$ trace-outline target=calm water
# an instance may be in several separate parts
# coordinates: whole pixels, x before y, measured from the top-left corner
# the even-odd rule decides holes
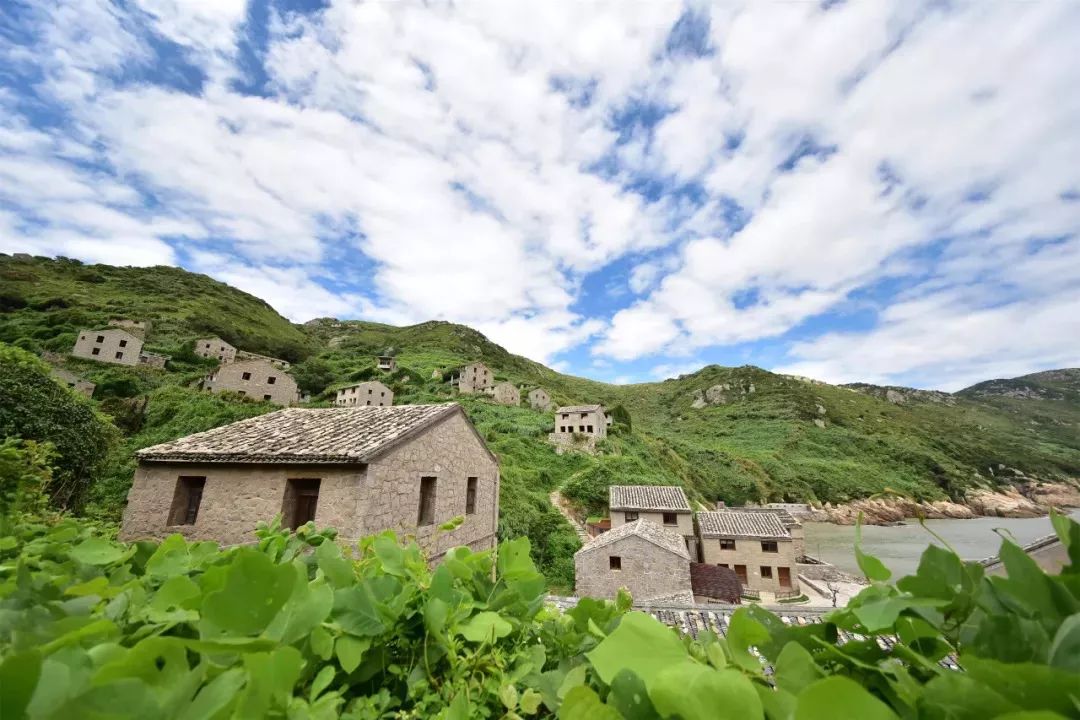
[[[1021,545],[1053,532],[1049,518],[1012,519],[987,517],[967,520],[928,520],[926,524],[942,537],[965,559],[980,559],[997,554],[1002,539],[993,531],[997,528],[1008,530]],[[893,573],[893,579],[915,572],[921,555],[929,543],[941,544],[916,522],[912,521],[904,525],[895,527],[867,526],[863,528],[863,549],[880,558]],[[832,563],[844,570],[860,576],[853,552],[855,528],[824,523],[805,523],[806,552]],[[1080,508],[1070,513],[1073,519],[1080,521]]]

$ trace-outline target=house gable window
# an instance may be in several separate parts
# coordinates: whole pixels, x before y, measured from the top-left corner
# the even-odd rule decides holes
[[[321,480],[317,478],[287,479],[282,509],[282,514],[290,529],[294,530],[315,519]]]
[[[720,550],[736,550],[736,545],[735,540],[731,539],[720,539]]]
[[[761,541],[761,548],[762,552],[769,553],[778,553],[778,543],[775,541]]]
[[[99,343],[103,343],[106,337],[102,335],[98,335],[96,338],[96,342]]]
[[[127,345],[127,340],[120,340],[119,343],[119,347],[126,347]]]
[[[169,525],[194,525],[197,518],[206,481],[206,477],[180,476],[177,481],[169,518]]]
[[[100,353],[100,348],[93,348],[92,351],[92,355],[99,355]]]
[[[622,569],[620,556],[609,556],[609,569],[613,571],[619,571]]]
[[[476,502],[478,481],[478,477],[467,477],[466,498],[466,514],[475,514],[476,510]]]
[[[276,376],[269,376],[267,380],[268,385],[269,384],[275,384],[276,380]]]
[[[118,359],[122,359],[123,357],[123,352],[118,351],[118,352],[115,353],[115,358]]]
[[[418,508],[418,517],[417,524],[421,526],[434,524],[435,514],[436,488],[437,478],[433,477],[421,477],[420,492]]]
[[[624,515],[625,522],[633,522],[639,520],[639,513],[635,511],[626,511]]]
[[[241,376],[242,380],[250,380],[251,378],[251,373],[249,372],[243,372]]]
[[[664,512],[663,515],[663,525],[677,525],[678,521],[677,514],[672,512]]]

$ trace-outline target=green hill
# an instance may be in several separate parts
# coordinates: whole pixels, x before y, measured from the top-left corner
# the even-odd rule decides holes
[[[529,388],[543,385],[558,403],[597,402],[628,410],[633,429],[618,423],[596,455],[556,454],[545,438],[554,425],[550,414],[499,406],[477,397],[458,397],[502,462],[501,535],[529,535],[536,558],[556,585],[570,583],[576,535],[549,502],[548,494],[558,488],[587,513],[601,512],[610,483],[676,483],[684,486],[695,501],[846,501],[892,488],[920,499],[962,498],[966,488],[997,482],[987,469],[1003,465],[1037,478],[1058,479],[1080,476],[1080,383],[1077,370],[1054,371],[980,384],[954,394],[865,385],[835,386],[751,367],[710,367],[663,382],[618,386],[565,375],[511,353],[470,328],[440,321],[400,328],[371,322],[321,319],[295,326],[259,299],[209,278],[174,268],[117,268],[61,259],[0,257],[0,340],[34,352],[67,353],[80,327],[97,327],[116,317],[152,321],[146,347],[174,355],[168,371],[110,366],[68,358],[58,361],[99,384],[94,400],[113,417],[125,438],[104,476],[96,480],[86,512],[104,519],[117,519],[133,469],[132,453],[138,448],[274,409],[242,398],[201,394],[190,387],[214,365],[189,352],[193,338],[215,333],[241,348],[294,360],[293,373],[317,403],[328,403],[334,385],[375,375],[374,356],[391,346],[397,354],[399,370],[389,381],[401,402],[442,401],[457,395],[448,382],[449,370],[472,360],[484,360],[497,376]]]

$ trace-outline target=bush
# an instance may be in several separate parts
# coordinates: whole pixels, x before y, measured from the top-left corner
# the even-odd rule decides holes
[[[10,312],[20,309],[27,307],[27,302],[25,298],[17,293],[9,292],[0,293],[0,312]]]
[[[61,507],[74,508],[81,506],[89,489],[100,476],[109,453],[118,438],[118,433],[108,420],[94,409],[92,402],[54,381],[49,374],[49,367],[39,359],[12,346],[0,344],[0,427],[0,437],[17,437],[27,440],[52,443],[56,451],[55,469],[50,491],[54,503]]]
[[[52,476],[50,464],[53,454],[52,448],[49,444],[42,445],[32,441],[22,441],[15,438],[6,438],[0,441],[0,531],[4,530],[4,522],[18,513],[43,511],[46,498],[45,493]]]

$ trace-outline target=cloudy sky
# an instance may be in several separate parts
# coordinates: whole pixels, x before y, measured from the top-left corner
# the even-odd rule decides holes
[[[294,321],[329,315],[405,324],[437,318],[467,323],[514,351],[572,373],[618,382],[665,378],[710,363],[749,364],[840,382],[856,380],[952,389],[983,379],[1080,364],[1080,5],[1071,0],[1027,2],[840,2],[734,3],[511,1],[431,3],[292,0],[7,0],[0,3],[0,249],[118,264],[171,264],[202,272],[258,295]]]

